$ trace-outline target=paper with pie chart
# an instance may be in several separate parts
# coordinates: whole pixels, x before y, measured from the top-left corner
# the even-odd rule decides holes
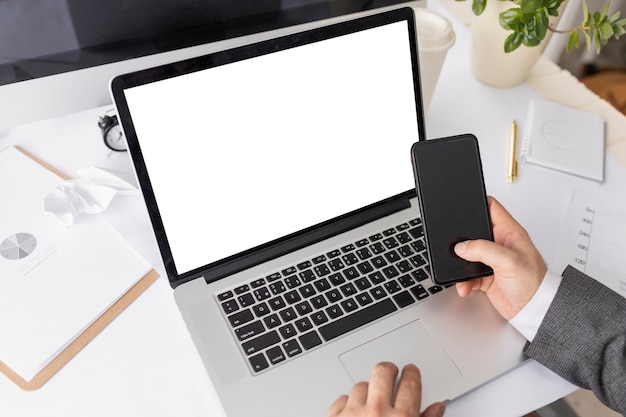
[[[27,381],[37,374],[41,369],[151,269],[148,263],[101,217],[85,215],[70,228],[53,214],[43,210],[43,199],[52,189],[64,180],[15,148],[10,147],[0,151],[0,206],[2,210],[0,223],[0,360]]]

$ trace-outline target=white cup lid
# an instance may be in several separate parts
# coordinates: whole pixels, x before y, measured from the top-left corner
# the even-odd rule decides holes
[[[418,41],[418,46],[421,50],[440,49],[448,49],[455,43],[455,34],[451,22],[445,17],[433,11],[423,8],[414,8],[415,13],[416,29]]]

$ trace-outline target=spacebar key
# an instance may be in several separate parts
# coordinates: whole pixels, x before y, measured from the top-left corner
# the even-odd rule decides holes
[[[373,304],[355,313],[323,326],[318,329],[323,338],[328,341],[351,331],[380,318],[397,310],[397,308],[391,299],[386,299],[374,304]]]

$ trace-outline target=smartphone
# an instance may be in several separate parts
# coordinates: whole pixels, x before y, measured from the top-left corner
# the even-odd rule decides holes
[[[462,135],[416,142],[412,147],[411,152],[417,195],[421,213],[424,233],[433,281],[441,286],[493,274],[492,269],[481,262],[468,262],[457,256],[454,251],[454,246],[459,242],[471,239],[484,239],[493,240],[493,234],[490,218],[477,138],[471,134]]]

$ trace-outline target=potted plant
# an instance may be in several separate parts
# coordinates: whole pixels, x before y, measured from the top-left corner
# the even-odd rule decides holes
[[[488,84],[500,87],[505,87],[515,85],[523,81],[541,53],[542,46],[552,33],[569,33],[566,51],[570,52],[580,46],[581,37],[584,37],[588,50],[595,42],[595,49],[598,54],[610,38],[618,38],[626,33],[626,19],[620,19],[620,11],[608,16],[609,3],[600,11],[590,12],[585,0],[582,0],[583,20],[578,26],[564,30],[556,30],[556,22],[565,2],[574,0],[472,0],[472,10],[476,17],[472,29],[472,70],[478,79]],[[499,51],[492,50],[499,47]],[[505,67],[498,68],[499,64]]]
[[[590,13],[585,0],[582,1],[583,13],[583,20],[577,27],[565,30],[557,30],[549,25],[549,16],[558,16],[560,7],[564,0],[512,0],[513,6],[500,14],[499,22],[503,29],[513,32],[506,39],[504,45],[505,52],[511,52],[523,44],[532,47],[539,45],[549,30],[558,33],[569,33],[567,48],[568,53],[580,46],[579,32],[583,34],[586,41],[587,49],[591,49],[594,40],[597,54],[602,48],[612,36],[617,39],[626,32],[626,19],[620,19],[620,10],[608,17],[609,2],[601,12]],[[487,0],[472,0],[472,11],[477,15],[482,14],[485,9]]]

